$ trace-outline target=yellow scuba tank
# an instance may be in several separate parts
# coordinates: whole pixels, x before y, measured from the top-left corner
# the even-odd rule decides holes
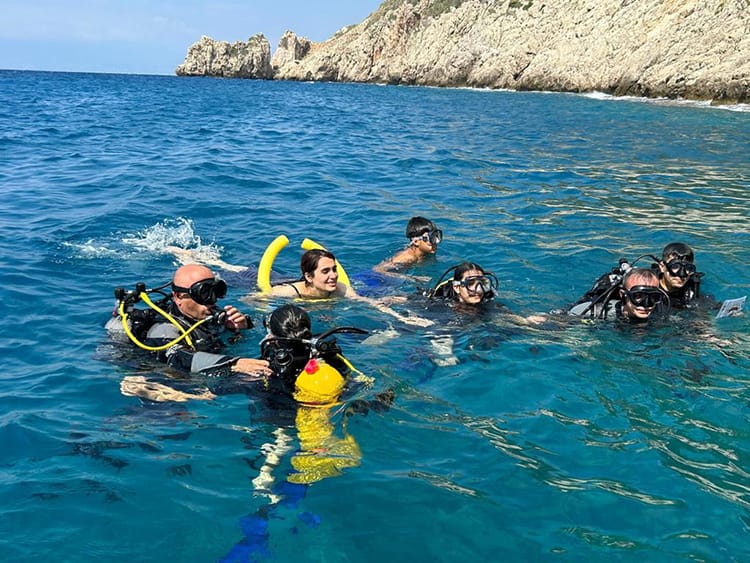
[[[291,463],[296,472],[288,475],[287,480],[292,483],[305,484],[313,483],[325,478],[340,475],[343,469],[359,466],[362,458],[362,453],[356,440],[343,428],[343,439],[334,434],[334,426],[330,420],[330,409],[325,407],[299,406],[295,421],[300,442],[300,450],[291,459]]]
[[[297,402],[312,405],[329,405],[336,402],[344,389],[344,378],[338,370],[318,358],[311,358],[294,383],[294,398]]]
[[[316,405],[329,405],[336,402],[344,388],[345,380],[341,373],[321,359],[311,358],[301,373],[296,377],[294,396],[295,400],[301,403]]]

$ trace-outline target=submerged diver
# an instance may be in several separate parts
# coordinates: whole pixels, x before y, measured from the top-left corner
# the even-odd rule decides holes
[[[370,409],[380,413],[390,407],[395,396],[392,389],[379,394],[371,401],[358,400],[342,403],[342,396],[352,391],[353,383],[371,385],[371,379],[359,373],[343,355],[332,335],[342,333],[366,334],[366,331],[350,327],[339,327],[316,336],[312,334],[310,317],[302,308],[289,304],[276,308],[264,323],[269,334],[261,341],[261,355],[268,360],[274,374],[269,380],[270,389],[294,397],[295,402],[285,406],[294,408],[283,411],[275,409],[274,415],[293,414],[293,421],[274,429],[272,440],[262,445],[263,461],[252,481],[254,494],[268,498],[270,503],[239,519],[243,536],[220,561],[247,561],[258,555],[270,556],[269,519],[284,519],[283,509],[294,509],[307,492],[308,486],[320,480],[341,475],[343,471],[361,465],[362,453],[356,439],[347,431],[347,419],[352,414],[367,414]],[[304,512],[298,517],[313,524],[320,517]],[[289,430],[296,430],[298,447],[293,446],[295,441]],[[337,416],[341,417],[339,433],[334,421]]]
[[[657,309],[658,305],[660,309],[669,308],[669,297],[659,286],[659,279],[656,273],[649,269],[643,268],[629,268],[625,274],[620,277],[615,276],[610,286],[601,293],[596,286],[566,312],[571,316],[587,317],[593,319],[613,319],[622,320],[633,323],[644,323]]]
[[[423,217],[417,216],[410,219],[406,227],[406,237],[409,241],[408,246],[391,257],[377,265],[372,270],[382,274],[400,276],[398,272],[422,261],[427,257],[436,254],[439,245],[443,239],[443,231],[436,226],[432,221]]]
[[[118,307],[105,327],[112,336],[122,336],[124,332],[138,347],[154,352],[160,361],[182,372],[191,372],[211,376],[223,376],[235,373],[263,376],[271,373],[267,361],[224,354],[225,344],[221,336],[227,332],[236,336],[238,332],[252,327],[251,319],[229,304],[220,310],[215,303],[226,295],[227,285],[204,265],[191,264],[180,267],[175,273],[170,286],[172,292],[168,295],[161,290],[167,285],[151,291],[161,295],[162,299],[155,303],[151,302],[145,287],[138,287],[133,293],[117,289]],[[142,299],[151,305],[149,309],[137,309],[133,306]]]

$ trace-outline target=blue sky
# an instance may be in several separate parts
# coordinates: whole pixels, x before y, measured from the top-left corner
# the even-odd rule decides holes
[[[382,0],[277,0],[269,2],[246,0],[0,0],[0,69],[159,74],[171,75],[184,58],[189,46],[204,35],[220,40],[235,41],[244,40],[257,33],[263,33],[269,41],[273,53],[282,34],[289,29],[314,41],[324,41],[342,27],[362,21],[379,6]]]

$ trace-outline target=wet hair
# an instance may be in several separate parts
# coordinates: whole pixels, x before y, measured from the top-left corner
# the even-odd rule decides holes
[[[679,258],[690,262],[694,262],[694,253],[691,247],[685,243],[677,242],[672,242],[665,246],[662,253],[662,260],[667,263],[670,259]]]
[[[309,341],[312,337],[311,328],[311,320],[306,311],[299,307],[291,304],[287,304],[275,309],[264,323],[271,336],[265,339],[260,344],[262,359],[267,360],[275,376],[270,378],[267,383],[267,389],[273,393],[277,393],[290,397],[294,390],[294,384],[296,377],[305,366],[311,355],[311,346]]]
[[[620,285],[624,288],[629,284],[627,283],[630,279],[634,279],[637,281],[648,282],[652,282],[651,285],[655,286],[659,286],[659,277],[653,270],[646,268],[631,268],[623,277]],[[633,285],[645,285],[642,283],[637,283]]]
[[[288,304],[277,308],[273,311],[268,320],[267,327],[273,336],[281,338],[288,338],[309,339],[312,337],[311,328],[311,320],[307,312],[301,308],[292,304]]]
[[[483,275],[487,272],[479,265],[475,263],[469,262],[463,262],[457,266],[454,270],[453,281],[461,281],[465,273],[474,270],[479,271]]]
[[[411,239],[419,236],[427,231],[434,230],[437,228],[433,222],[421,216],[417,216],[411,218],[407,224],[406,231],[406,238]]]
[[[302,256],[300,262],[300,269],[302,273],[302,280],[306,281],[305,275],[308,274],[313,275],[318,266],[320,259],[325,257],[335,261],[336,259],[334,254],[326,250],[313,249],[305,252]]]

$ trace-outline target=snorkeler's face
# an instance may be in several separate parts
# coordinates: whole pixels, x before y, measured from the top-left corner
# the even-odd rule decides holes
[[[480,303],[484,297],[486,292],[491,290],[491,283],[481,270],[469,270],[463,273],[462,280],[453,282],[454,288],[460,302],[471,305],[475,305]]]
[[[661,279],[661,285],[664,290],[668,292],[674,291],[680,289],[686,285],[690,278],[696,271],[696,267],[692,262],[676,257],[670,257],[669,261],[663,261],[659,263],[659,268],[662,274]]]
[[[426,230],[419,236],[412,238],[412,245],[424,254],[433,254],[437,252],[438,246],[442,239],[442,231],[438,229],[433,230]]]
[[[336,292],[338,285],[338,277],[337,266],[334,260],[327,257],[321,257],[318,263],[316,270],[311,274],[305,274],[306,280],[317,290],[329,292]]]

